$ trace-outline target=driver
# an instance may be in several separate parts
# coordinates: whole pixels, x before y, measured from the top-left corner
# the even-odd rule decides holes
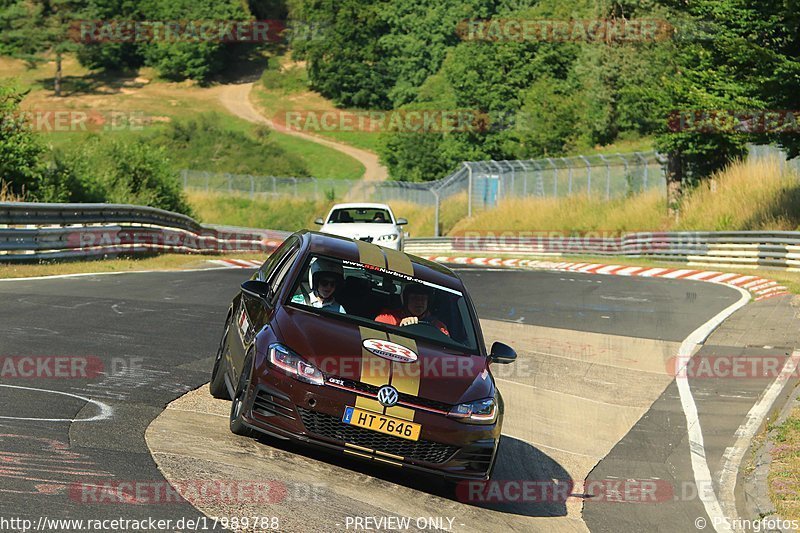
[[[305,294],[302,288],[292,298],[291,302],[302,304],[332,312],[345,313],[343,306],[336,301],[335,296],[336,291],[343,281],[343,271],[341,263],[322,258],[315,258],[311,264],[309,271],[309,285],[311,289],[311,294]]]
[[[378,322],[396,326],[406,326],[416,324],[422,322],[426,322],[437,328],[444,334],[450,336],[445,324],[434,317],[429,311],[429,305],[433,292],[430,287],[417,283],[412,282],[405,286],[401,295],[401,300],[403,304],[402,308],[394,310],[384,309],[374,320]]]

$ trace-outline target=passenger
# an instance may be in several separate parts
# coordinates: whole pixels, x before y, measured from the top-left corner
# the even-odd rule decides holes
[[[386,223],[386,220],[383,212],[379,211],[377,212],[376,212],[372,220],[373,223]]]
[[[444,334],[449,336],[449,332],[445,324],[433,316],[429,311],[428,307],[433,293],[432,289],[424,285],[412,282],[407,284],[404,288],[401,297],[403,307],[395,310],[384,309],[374,320],[378,322],[396,326],[406,326],[416,324],[422,322],[426,322],[437,328]]]
[[[343,281],[343,271],[341,263],[322,258],[315,258],[312,262],[309,271],[309,285],[311,289],[310,295],[299,292],[292,297],[292,302],[302,304],[332,312],[346,313],[345,309],[335,300],[335,293]]]

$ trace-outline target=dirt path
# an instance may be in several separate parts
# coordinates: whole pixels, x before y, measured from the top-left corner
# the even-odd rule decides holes
[[[326,146],[345,154],[361,162],[365,168],[363,179],[367,181],[383,181],[388,179],[388,169],[379,163],[378,156],[374,153],[311,134],[292,130],[275,123],[261,114],[250,102],[249,95],[254,83],[225,85],[220,89],[219,98],[224,107],[238,117],[254,123],[264,124],[277,131]]]

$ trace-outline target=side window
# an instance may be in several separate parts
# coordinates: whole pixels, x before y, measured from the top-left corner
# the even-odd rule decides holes
[[[272,279],[268,280],[271,286],[273,295],[277,297],[281,285],[294,264],[299,252],[299,247],[294,247],[280,265]]]
[[[279,264],[281,264],[281,260],[287,256],[295,247],[296,239],[289,239],[282,244],[278,249],[269,256],[265,262],[259,269],[255,278],[260,281],[267,281],[271,276]]]

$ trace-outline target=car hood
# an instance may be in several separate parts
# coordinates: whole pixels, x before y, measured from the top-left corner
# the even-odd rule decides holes
[[[367,223],[335,223],[324,225],[320,231],[325,233],[357,239],[362,237],[369,236],[377,237],[383,235],[397,233],[397,227],[393,224],[389,223],[385,224]]]
[[[372,354],[364,348],[363,342],[368,339],[387,340],[387,332],[362,326],[344,319],[333,318],[290,307],[283,307],[275,316],[281,340],[286,346],[323,371],[327,375],[379,386],[391,384],[399,388],[398,382],[411,383],[412,388],[419,384],[417,396],[427,399],[452,405],[491,397],[494,392],[494,383],[488,369],[486,357],[460,354],[455,350],[427,340],[388,333],[389,340],[414,349],[418,359],[413,362],[394,362]]]

